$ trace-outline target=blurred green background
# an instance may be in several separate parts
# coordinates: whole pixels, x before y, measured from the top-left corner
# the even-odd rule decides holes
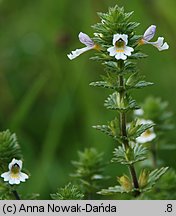
[[[92,129],[91,125],[105,123],[113,118],[115,113],[107,111],[103,106],[104,99],[108,96],[108,91],[89,87],[89,82],[99,80],[99,76],[102,72],[102,66],[89,60],[93,51],[88,52],[71,62],[65,55],[74,49],[82,47],[77,38],[78,33],[82,31],[92,36],[93,32],[90,26],[99,21],[96,12],[101,11],[106,12],[109,6],[119,5],[124,6],[127,11],[135,10],[133,20],[141,23],[137,33],[142,34],[147,27],[152,24],[157,25],[157,36],[164,36],[170,47],[169,51],[161,52],[150,46],[143,47],[143,51],[150,56],[138,63],[141,73],[146,75],[146,79],[155,83],[153,86],[134,93],[138,102],[142,102],[146,96],[154,95],[168,101],[171,109],[175,113],[176,106],[175,93],[176,74],[175,70],[176,64],[176,53],[175,49],[176,33],[175,23],[176,19],[175,11],[176,5],[176,0],[118,0],[78,0],[74,1],[68,0],[0,0],[0,122],[1,130],[9,129],[17,134],[24,156],[25,168],[30,171],[31,177],[21,188],[21,193],[32,192],[41,194],[41,199],[49,199],[49,193],[55,192],[58,187],[62,186],[70,180],[69,174],[73,171],[71,160],[77,159],[77,151],[92,146],[104,152],[107,160],[111,158],[114,145],[113,141],[104,135]],[[175,166],[175,151],[160,152],[160,156],[164,158],[168,166]],[[109,172],[115,177],[119,172],[117,165],[109,165]],[[170,142],[175,143],[176,133],[172,131],[166,135]]]

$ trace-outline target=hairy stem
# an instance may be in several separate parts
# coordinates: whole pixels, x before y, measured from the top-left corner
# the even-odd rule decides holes
[[[130,146],[129,145],[128,138],[127,138],[126,121],[126,113],[124,112],[120,112],[120,126],[121,134],[123,142],[124,145],[126,150],[128,150]],[[133,182],[134,187],[136,190],[135,194],[133,195],[136,196],[137,196],[141,193],[137,190],[139,189],[139,185],[135,169],[134,165],[129,165],[129,169]],[[119,82],[121,90],[120,93],[120,100],[123,100],[125,96],[124,80],[123,75],[120,75],[119,78]],[[120,61],[119,64],[119,66],[122,70],[123,66],[123,61]]]
[[[17,191],[16,190],[12,190],[12,192],[16,200],[20,200],[20,197]]]

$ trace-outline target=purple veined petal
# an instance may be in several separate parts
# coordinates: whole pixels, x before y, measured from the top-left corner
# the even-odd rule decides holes
[[[86,34],[81,32],[80,32],[78,37],[79,37],[80,42],[84,44],[89,47],[91,47],[95,45],[91,38]]]
[[[149,41],[154,37],[156,30],[156,26],[155,25],[151,25],[145,32],[143,36],[143,38],[145,41]]]

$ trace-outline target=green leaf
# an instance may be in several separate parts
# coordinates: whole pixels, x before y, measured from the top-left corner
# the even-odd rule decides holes
[[[152,124],[145,124],[139,125],[139,126],[134,137],[137,138],[138,137],[143,133],[154,126],[156,124],[150,123]]]
[[[111,58],[108,54],[101,52],[99,53],[95,53],[96,56],[91,57],[90,59],[98,62],[102,62],[111,60]]]
[[[105,161],[104,163],[103,154],[98,152],[97,151],[97,150],[93,148],[88,148],[90,149],[85,149],[83,152],[79,151],[78,154],[79,158],[78,161],[73,161],[72,163],[75,168],[75,172],[70,175],[75,178],[81,186],[82,190],[87,194],[89,193],[93,193],[99,189],[100,187],[100,183],[101,181],[106,179],[107,177],[103,175],[103,172],[106,165]]]
[[[133,73],[136,71],[136,64],[133,62],[128,62],[130,61],[124,62],[124,66],[123,69],[120,69],[118,65],[116,60],[113,61],[112,59],[111,61],[107,61],[102,64],[105,65],[105,71],[109,73],[114,73],[116,75],[121,75],[119,74],[123,75]]]
[[[114,155],[112,161],[113,162],[117,162],[126,165],[130,165],[138,162],[141,161],[145,160],[147,156],[147,148],[143,147],[142,145],[136,144],[131,144],[129,149],[126,150],[124,145],[120,146],[114,150],[113,155]]]
[[[90,86],[99,87],[107,88],[116,90],[116,87],[112,85],[112,84],[105,81],[96,81],[98,82],[93,82],[89,84]]]
[[[129,59],[137,59],[146,58],[148,55],[145,54],[140,52],[136,52],[138,53],[135,53],[130,56],[129,55]]]
[[[168,167],[161,167],[163,168],[152,170],[154,171],[150,172],[148,182],[146,186],[143,190],[146,191],[151,190],[151,189],[157,182],[162,176],[163,175],[165,174],[168,169]]]
[[[131,97],[126,95],[126,97],[121,99],[120,96],[121,95],[117,92],[115,92],[106,99],[104,104],[107,109],[116,110],[118,110],[122,112],[128,112],[126,111],[131,110],[138,109],[139,108],[136,103]]]
[[[84,197],[84,195],[80,190],[77,185],[74,185],[70,183],[68,183],[65,187],[61,188],[58,189],[58,192],[54,193],[56,194],[51,194],[51,198],[54,200],[82,200]]]
[[[166,174],[165,173],[162,177],[153,188],[151,191],[144,194],[144,199],[151,200],[176,200],[176,192],[175,188],[176,182],[176,174],[175,170],[171,169],[169,169]]]
[[[137,82],[139,83],[135,83],[137,84],[132,87],[135,88],[142,88],[147,87],[155,84],[151,82],[141,81]]]
[[[113,139],[119,142],[121,142],[120,130],[119,126],[119,122],[117,118],[115,118],[115,119],[109,122],[108,121],[108,125],[101,125],[93,126],[93,128],[97,129],[111,137],[115,138]]]
[[[103,195],[113,195],[119,193],[129,193],[133,191],[127,191],[121,186],[115,185],[117,186],[111,187],[110,187],[107,189],[102,189],[102,190],[98,192],[98,194]]]
[[[119,74],[121,71],[119,67],[118,66],[117,62],[112,61],[108,61],[102,64],[105,65],[105,71]]]
[[[121,89],[118,79],[117,81],[117,76],[113,73],[107,73],[106,76],[101,75],[103,76],[100,77],[104,80],[103,81],[93,82],[89,85],[93,86],[97,86],[100,87],[113,89],[119,91],[121,91],[122,87]]]
[[[154,123],[148,124],[139,124],[136,119],[135,121],[133,121],[127,129],[128,138],[133,140],[140,136],[140,135],[146,131],[156,125]]]
[[[11,133],[9,130],[5,130],[7,131],[0,132],[0,168],[2,172],[7,170],[8,165],[11,161],[14,158],[18,159],[22,159],[22,156],[20,147],[18,143],[17,138],[15,133]]]
[[[129,13],[125,13],[123,8],[117,6],[113,8],[112,8],[107,12],[109,13],[98,13],[99,17],[100,15],[101,22],[96,24],[93,26],[92,26],[96,33],[95,37],[94,38],[95,44],[97,41],[99,45],[104,48],[106,47],[107,48],[111,46],[112,46],[112,41],[113,35],[117,33],[126,34],[129,36],[129,44],[132,48],[136,44],[138,39],[136,38],[134,38],[134,32],[137,27],[140,24],[138,23],[129,21],[132,14],[131,12]],[[104,51],[107,53],[107,50]],[[111,59],[114,59],[112,56]],[[99,36],[101,33],[101,37]]]
[[[132,88],[136,89],[135,88],[137,89],[145,87],[152,85],[153,85],[153,83],[144,81],[145,80],[140,80],[144,78],[144,77],[138,74],[138,72],[137,72],[135,73],[134,73],[127,79],[126,84],[126,89],[134,89]]]

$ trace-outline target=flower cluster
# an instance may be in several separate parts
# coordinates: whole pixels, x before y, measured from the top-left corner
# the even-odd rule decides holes
[[[107,51],[108,51],[110,56],[114,56],[117,60],[123,59],[121,60],[126,60],[128,56],[131,56],[131,54],[134,50],[134,48],[127,46],[128,42],[128,36],[127,34],[123,34],[117,33],[113,35],[112,44],[113,46],[108,48]],[[169,46],[166,41],[165,43],[164,41],[164,37],[158,37],[157,41],[153,42],[150,42],[150,41],[155,35],[156,30],[156,26],[155,25],[151,25],[144,33],[142,38],[139,40],[138,45],[149,44],[155,47],[160,51],[166,50],[170,47]],[[80,32],[78,37],[79,37],[80,42],[86,45],[86,47],[80,49],[76,49],[76,50],[67,55],[70,60],[74,59],[83,53],[93,49],[99,50],[99,46],[96,44],[94,42],[87,34]]]
[[[20,160],[13,159],[9,164],[8,169],[9,167],[9,171],[2,174],[1,175],[2,179],[3,177],[5,182],[9,182],[10,185],[19,184],[21,183],[19,182],[25,182],[29,177],[28,175],[22,172],[21,173],[22,165],[22,161]]]

